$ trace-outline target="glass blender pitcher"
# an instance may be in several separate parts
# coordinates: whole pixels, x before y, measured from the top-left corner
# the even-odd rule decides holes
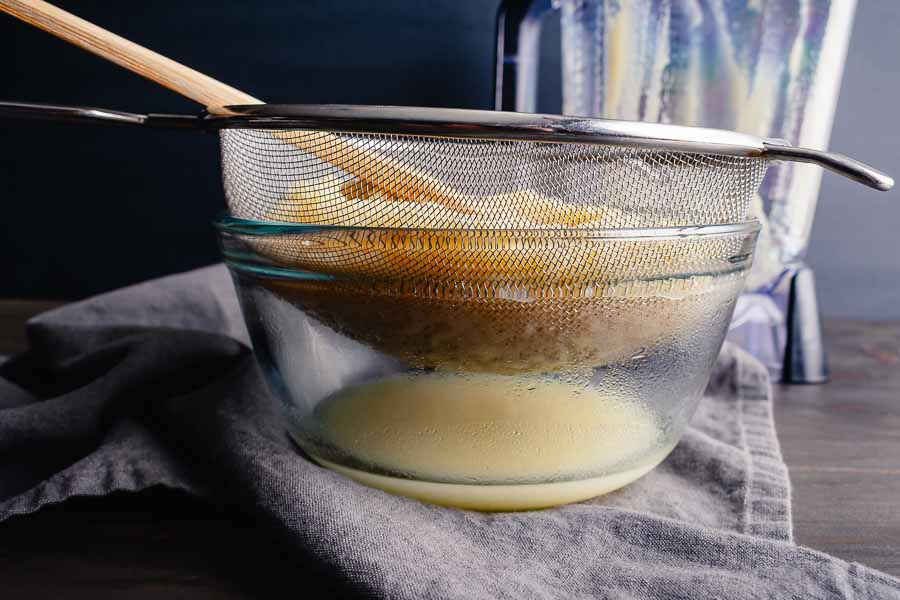
[[[537,100],[540,31],[545,18],[558,10],[562,43],[562,110],[563,114],[729,129],[824,150],[828,142],[857,0],[503,0],[498,18],[495,108],[534,113]],[[752,272],[736,310],[728,338],[760,357],[776,378],[790,382],[824,382],[827,374],[812,272],[804,263],[822,172],[809,164],[786,163],[770,168],[753,209],[763,225]]]

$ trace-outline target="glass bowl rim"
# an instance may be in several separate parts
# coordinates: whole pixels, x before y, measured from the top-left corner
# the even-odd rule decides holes
[[[502,229],[478,228],[415,228],[325,225],[245,219],[223,213],[212,223],[220,235],[231,234],[258,236],[278,236],[314,233],[378,232],[402,234],[454,234],[464,233],[477,234],[538,235],[550,237],[556,235],[562,238],[599,240],[608,239],[670,239],[741,234],[747,235],[757,233],[761,227],[760,222],[756,219],[732,223],[700,225],[638,228],[524,228]]]

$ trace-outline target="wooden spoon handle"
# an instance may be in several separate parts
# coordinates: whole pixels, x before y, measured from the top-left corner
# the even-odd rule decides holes
[[[205,106],[209,113],[228,114],[222,107],[230,105],[263,104],[260,100],[123,38],[41,0],[0,0],[0,10],[168,88]],[[389,200],[436,203],[467,212],[463,196],[445,191],[426,176],[400,163],[382,157],[376,152],[356,149],[340,136],[323,132],[316,132],[307,137],[287,131],[272,134],[358,177],[361,181],[378,190]]]
[[[41,0],[0,0],[0,10],[16,17],[26,22],[168,88],[205,106],[209,112],[222,112],[221,107],[229,105],[262,104],[260,100],[201,73],[134,43]]]

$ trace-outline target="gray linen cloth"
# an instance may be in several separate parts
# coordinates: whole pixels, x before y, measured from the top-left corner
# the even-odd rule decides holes
[[[161,485],[227,501],[248,514],[321,577],[350,595],[402,598],[900,598],[900,582],[875,571],[792,544],[789,483],[774,432],[770,387],[764,367],[740,351],[726,345],[692,425],[663,465],[625,489],[594,500],[543,511],[488,514],[436,507],[368,488],[312,464],[298,454],[284,432],[277,403],[268,392],[252,356],[231,281],[221,265],[134,286],[46,313],[29,322],[30,351],[0,366],[0,521],[78,496],[94,496]]]

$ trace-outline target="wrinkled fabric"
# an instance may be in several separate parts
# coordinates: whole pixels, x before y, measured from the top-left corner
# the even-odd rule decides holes
[[[78,496],[95,496],[162,485],[227,504],[252,516],[276,539],[293,551],[300,566],[348,594],[390,598],[900,598],[900,582],[876,571],[794,545],[791,540],[790,487],[773,426],[771,392],[765,368],[740,350],[726,345],[688,432],[670,456],[655,470],[626,488],[597,499],[543,511],[487,514],[432,506],[363,486],[305,460],[286,436],[279,402],[269,393],[254,359],[227,270],[220,265],[127,288],[43,314],[28,323],[29,351],[0,365],[0,521]]]

